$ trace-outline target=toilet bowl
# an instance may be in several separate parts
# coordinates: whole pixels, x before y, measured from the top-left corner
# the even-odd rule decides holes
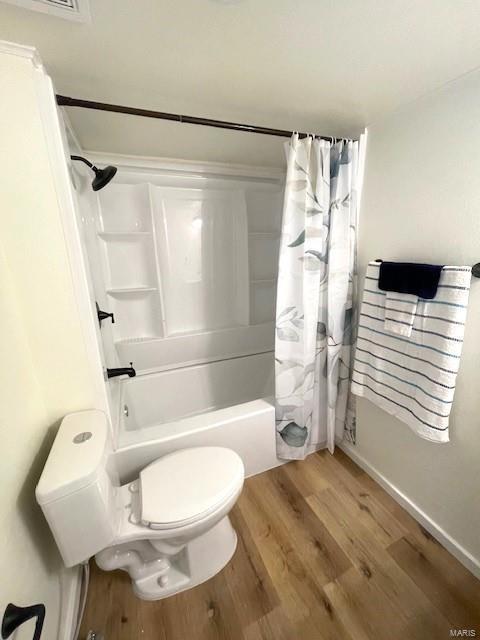
[[[94,555],[98,566],[104,570],[123,569],[129,573],[135,594],[142,599],[157,600],[200,584],[214,575],[226,565],[235,551],[237,538],[228,516],[242,489],[245,470],[240,457],[230,449],[219,447],[198,447],[179,450],[162,457],[141,470],[138,479],[121,486],[110,456],[113,450],[106,417],[102,412],[91,410],[68,415],[63,420],[36,490],[36,496],[49,524],[65,564],[69,566],[84,562]]]

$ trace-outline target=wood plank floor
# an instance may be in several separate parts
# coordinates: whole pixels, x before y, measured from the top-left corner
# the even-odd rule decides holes
[[[480,583],[414,520],[377,484],[338,449],[333,457],[327,451],[312,455],[304,461],[291,463],[249,479],[231,517],[239,537],[239,545],[233,559],[221,573],[206,583],[176,596],[157,602],[144,602],[134,597],[127,574],[120,572],[102,572],[92,563],[92,579],[80,638],[85,638],[88,628],[103,633],[106,640],[436,640],[451,638],[450,629],[473,629],[480,637]]]

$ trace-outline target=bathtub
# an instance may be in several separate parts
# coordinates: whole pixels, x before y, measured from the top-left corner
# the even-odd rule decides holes
[[[117,426],[115,460],[122,482],[131,481],[146,464],[167,453],[184,447],[212,445],[230,447],[241,456],[249,476],[281,464],[275,453],[275,415],[272,395],[274,387],[273,353],[269,352],[143,375],[123,381],[120,388]]]

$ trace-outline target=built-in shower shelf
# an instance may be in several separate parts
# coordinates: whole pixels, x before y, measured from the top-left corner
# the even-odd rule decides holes
[[[151,336],[129,337],[114,341],[116,345],[129,344],[134,344],[139,343],[148,342],[162,338],[164,336],[158,335],[149,335]]]
[[[276,231],[251,231],[247,234],[250,236],[256,237],[275,238],[280,238],[280,234]]]
[[[107,294],[115,295],[120,294],[129,294],[154,292],[158,290],[156,287],[133,287],[129,288],[115,288],[107,289]]]
[[[112,239],[121,238],[119,239],[125,238],[147,236],[151,235],[151,231],[104,231],[102,232],[98,232],[98,236],[104,239]]]

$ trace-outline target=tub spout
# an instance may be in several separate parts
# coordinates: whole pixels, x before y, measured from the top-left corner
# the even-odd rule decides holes
[[[108,379],[119,376],[127,375],[131,378],[136,376],[136,372],[132,365],[134,363],[130,362],[130,367],[111,368],[107,368],[106,371]]]

